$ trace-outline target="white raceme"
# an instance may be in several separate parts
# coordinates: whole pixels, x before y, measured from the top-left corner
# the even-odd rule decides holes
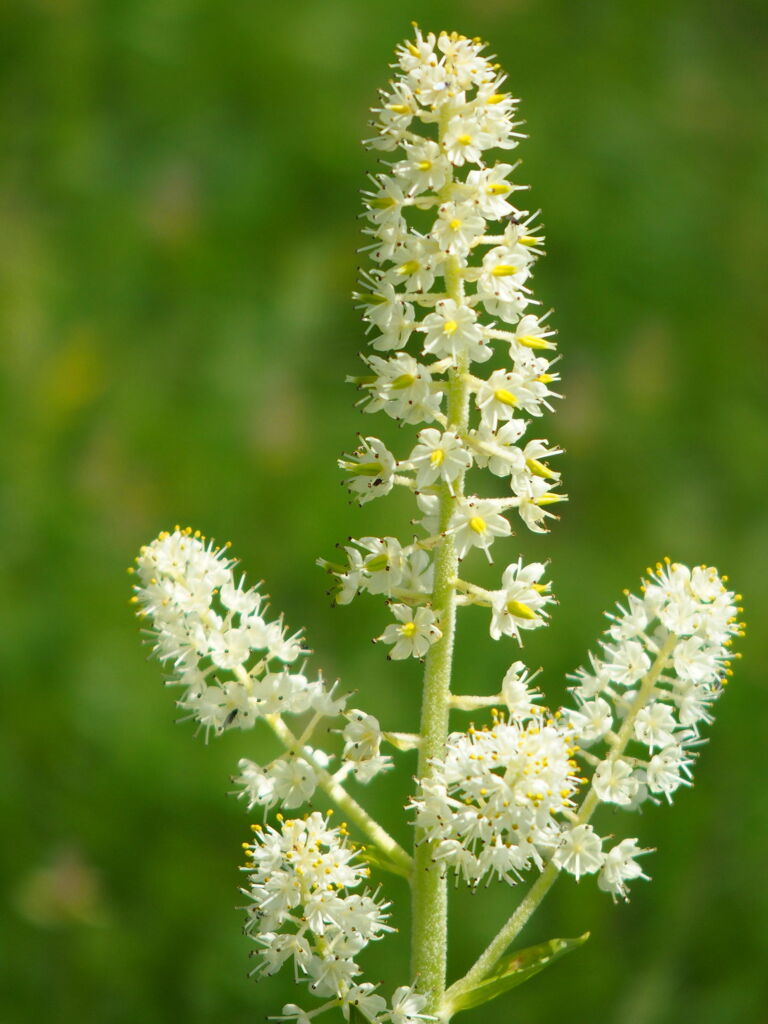
[[[246,931],[255,944],[256,974],[271,975],[286,967],[318,1002],[311,1009],[289,1002],[276,1019],[305,1024],[333,1009],[350,1024],[408,1024],[439,1020],[501,992],[512,969],[495,976],[502,957],[561,872],[594,881],[615,900],[628,899],[631,883],[644,878],[639,838],[615,838],[624,812],[667,801],[692,782],[695,758],[731,670],[731,642],[743,630],[736,596],[714,568],[661,562],[612,613],[598,649],[571,677],[571,706],[550,710],[524,661],[514,659],[492,694],[476,662],[468,671],[475,692],[451,692],[457,610],[478,606],[493,641],[521,648],[527,632],[547,626],[555,601],[544,560],[494,558],[521,523],[532,535],[546,532],[564,495],[552,461],[563,449],[539,436],[539,425],[559,397],[554,332],[532,291],[532,276],[544,242],[537,215],[516,205],[518,163],[508,155],[523,139],[505,77],[480,40],[416,29],[414,37],[397,47],[393,78],[380,94],[367,144],[379,161],[364,192],[365,262],[357,295],[370,345],[357,384],[363,414],[381,413],[404,428],[392,446],[366,431],[339,461],[350,497],[363,506],[400,488],[413,512],[400,533],[347,538],[334,558],[318,560],[333,578],[329,593],[340,606],[365,593],[380,599],[390,619],[375,639],[411,686],[408,659],[425,662],[419,731],[394,732],[308,669],[304,638],[268,610],[266,595],[237,575],[229,552],[188,529],[165,532],[139,552],[133,599],[170,684],[180,687],[179,708],[208,734],[267,726],[280,751],[255,743],[233,778],[241,799],[260,819],[245,850]],[[447,875],[470,886],[533,881],[527,894],[463,979],[446,986]],[[412,974],[387,1000],[360,960],[369,946],[393,930],[382,886],[366,887],[375,869],[407,878],[411,886]],[[415,791],[406,806],[415,829],[412,856],[352,797],[356,788],[395,766],[393,751],[416,751]],[[488,719],[449,731],[449,712],[479,713]],[[602,834],[592,818],[610,804],[610,834]],[[335,826],[319,802],[334,804],[348,822]],[[381,706],[401,710],[399,696],[384,690]],[[489,584],[481,586],[468,578],[473,561]],[[275,807],[292,812],[309,804],[310,812],[286,819]],[[352,841],[349,829],[361,831],[367,845]]]

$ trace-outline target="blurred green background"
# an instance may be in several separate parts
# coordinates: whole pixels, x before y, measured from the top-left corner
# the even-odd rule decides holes
[[[124,571],[141,543],[178,521],[232,541],[252,579],[262,577],[291,624],[306,626],[320,666],[366,693],[361,701],[391,728],[412,728],[419,687],[418,665],[389,666],[367,640],[382,629],[382,607],[372,599],[332,610],[315,559],[348,535],[404,529],[408,509],[396,501],[354,510],[339,487],[334,458],[366,427],[344,375],[357,372],[362,330],[349,298],[356,277],[359,189],[372,162],[358,143],[395,44],[409,32],[409,20],[485,36],[508,72],[532,137],[519,151],[547,228],[548,254],[536,273],[536,295],[556,307],[566,399],[545,431],[568,451],[560,460],[571,501],[551,535],[517,538],[526,559],[549,558],[560,606],[525,648],[554,700],[602,627],[601,613],[659,556],[718,564],[742,593],[751,630],[698,769],[695,789],[615,828],[659,850],[644,863],[654,881],[635,885],[630,906],[616,906],[591,883],[562,880],[523,937],[530,942],[592,930],[592,941],[544,976],[462,1019],[623,1024],[766,1024],[768,996],[761,976],[768,951],[768,800],[764,778],[768,587],[766,326],[768,319],[768,90],[765,73],[768,15],[761,2],[501,0],[374,2],[299,0],[283,5],[241,0],[23,0],[2,5],[0,308],[2,384],[3,669],[1,1022],[242,1024],[276,1012],[297,993],[283,980],[248,981],[248,943],[240,932],[237,864],[248,821],[228,782],[237,758],[267,742],[261,734],[231,734],[207,746],[174,720],[173,700],[139,642]],[[452,972],[465,967],[518,894],[496,888],[475,897],[457,891]],[[457,688],[491,692],[516,649],[487,640],[486,622],[469,614],[461,625]],[[414,766],[404,757],[404,770],[368,794],[379,814],[407,841],[398,813]],[[368,951],[366,964],[388,991],[406,980],[405,953],[392,938]],[[399,922],[405,893],[394,880]]]

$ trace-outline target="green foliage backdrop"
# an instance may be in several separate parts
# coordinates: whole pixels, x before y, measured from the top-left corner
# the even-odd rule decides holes
[[[357,144],[395,44],[411,21],[486,36],[508,72],[532,137],[521,150],[533,208],[542,206],[550,245],[537,273],[537,295],[556,307],[566,399],[547,431],[568,450],[561,463],[571,500],[550,537],[519,536],[526,558],[549,557],[559,603],[551,628],[531,637],[525,652],[556,696],[602,627],[601,614],[659,555],[717,564],[743,594],[751,631],[691,791],[635,820],[642,843],[658,847],[629,907],[616,907],[589,881],[562,880],[525,936],[530,942],[592,930],[590,943],[491,1011],[521,1024],[600,1020],[614,1024],[764,1024],[768,1017],[760,976],[766,959],[768,815],[762,748],[768,727],[766,689],[768,389],[766,385],[768,98],[764,68],[768,18],[763,2],[500,0],[298,0],[282,5],[249,0],[9,0],[0,11],[0,211],[3,586],[0,805],[3,823],[0,1022],[243,1024],[275,1011],[296,993],[282,980],[248,981],[248,944],[240,933],[237,863],[248,820],[229,790],[232,765],[262,734],[231,734],[207,746],[174,720],[172,700],[139,644],[124,572],[140,543],[178,521],[232,541],[252,579],[262,577],[292,624],[304,626],[326,672],[365,689],[365,704],[394,728],[410,727],[418,696],[419,666],[388,666],[368,642],[382,620],[375,602],[331,610],[314,559],[348,534],[392,530],[398,503],[352,510],[337,483],[335,458],[364,426],[344,374],[357,372],[362,329],[348,297],[356,279],[358,192],[371,161]],[[496,889],[474,897],[457,891],[453,971],[465,966],[517,895]],[[495,685],[514,649],[487,641],[483,624],[469,613],[461,627],[458,675],[480,690]],[[372,948],[367,962],[389,989],[407,980],[405,959],[392,940]],[[394,829],[406,781],[389,778],[370,797]]]

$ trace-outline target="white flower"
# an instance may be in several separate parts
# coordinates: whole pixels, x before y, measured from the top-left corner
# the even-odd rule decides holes
[[[476,322],[476,313],[471,307],[459,304],[452,299],[438,300],[435,306],[435,311],[424,318],[419,327],[426,333],[423,346],[424,352],[440,356],[449,356],[454,359],[463,354],[473,361],[484,361],[492,356],[492,351],[485,340],[482,328]]]
[[[385,351],[404,347],[414,328],[414,309],[412,305],[405,302],[389,281],[373,281],[370,286],[374,289],[370,294],[370,300],[363,317],[369,324],[381,332],[371,343],[375,349]]]
[[[348,546],[344,548],[349,560],[349,572],[336,572],[344,587],[343,593],[351,592],[346,602],[342,600],[342,595],[336,596],[337,603],[346,603],[359,590],[364,590],[372,594],[389,594],[400,584],[407,556],[398,540],[393,537],[376,538],[372,537],[364,537],[353,541],[355,547]]]
[[[598,697],[597,699],[583,702],[578,711],[570,709],[568,713],[570,720],[573,724],[580,742],[584,744],[591,744],[602,739],[608,731],[612,729],[613,722],[611,706],[605,699]]]
[[[633,640],[628,640],[614,646],[606,647],[605,667],[611,679],[615,684],[627,687],[634,686],[646,673],[649,669],[651,664],[650,659],[640,642]]]
[[[466,162],[473,163],[479,163],[484,149],[488,148],[493,144],[493,140],[482,130],[476,118],[470,115],[462,118],[457,116],[452,119],[446,132],[444,138],[445,151],[451,163],[458,167]]]
[[[393,172],[403,181],[405,190],[411,194],[415,194],[428,190],[438,192],[445,182],[449,172],[449,163],[437,142],[426,139],[418,143],[406,143],[404,147],[406,157],[393,165]]]
[[[636,838],[629,838],[622,841],[605,854],[604,864],[600,871],[598,878],[598,885],[601,890],[608,892],[612,895],[615,901],[617,897],[628,899],[627,882],[637,878],[648,879],[634,859],[639,856],[652,851],[638,847]]]
[[[518,378],[514,373],[503,370],[498,370],[493,372],[488,380],[479,383],[476,394],[476,403],[482,414],[484,423],[488,425],[492,431],[496,431],[499,421],[509,420],[513,418],[520,405],[519,397],[513,391]]]
[[[396,462],[393,456],[382,442],[374,437],[361,438],[361,443],[354,453],[339,460],[339,466],[351,474],[347,484],[351,494],[356,495],[361,505],[375,498],[388,494],[393,486]]]
[[[630,805],[635,798],[639,789],[639,780],[635,777],[633,766],[621,758],[617,758],[601,762],[596,769],[593,782],[595,792],[601,801],[621,805]]]
[[[374,355],[367,360],[371,368],[377,376],[371,384],[367,386],[371,395],[365,407],[365,411],[371,413],[382,410],[392,417],[408,423],[417,423],[434,419],[439,410],[443,392],[437,385],[433,390],[431,370],[406,353],[399,353],[388,361]]]
[[[671,744],[651,757],[646,768],[646,782],[650,792],[662,794],[671,802],[671,795],[682,785],[690,785],[690,768],[691,760],[679,744]]]
[[[530,678],[528,671],[523,662],[517,660],[511,664],[504,677],[501,688],[501,693],[511,719],[515,719],[528,716],[534,712],[532,703],[541,699],[541,694],[535,690],[531,690],[528,685]]]
[[[483,298],[486,309],[492,314],[505,304],[517,304],[524,302],[521,293],[530,274],[530,269],[534,256],[525,246],[515,245],[514,247],[498,246],[487,251],[483,258],[482,270],[478,279],[477,293]]]
[[[394,992],[391,1003],[390,1019],[393,1024],[413,1024],[420,1020],[434,1020],[433,1016],[422,1012],[427,1002],[426,997],[418,993],[410,986],[401,986]]]
[[[492,167],[470,171],[467,176],[467,185],[476,190],[476,204],[481,215],[485,218],[491,220],[499,220],[512,214],[513,208],[506,198],[513,192],[513,187],[507,179],[514,169],[512,165],[499,163]]]
[[[367,783],[378,774],[394,766],[391,758],[380,754],[380,748],[382,737],[380,725],[376,718],[358,709],[347,712],[348,722],[342,733],[345,742],[343,757],[360,782]]]
[[[378,721],[375,717],[357,709],[351,709],[347,714],[348,722],[343,731],[343,737],[345,744],[343,756],[347,759],[357,761],[363,761],[378,755],[381,742],[381,729]]]
[[[476,388],[476,403],[482,414],[484,420],[495,430],[499,421],[513,418],[516,412],[522,411],[534,416],[542,415],[542,405],[549,408],[548,398],[553,396],[535,362],[527,365],[518,364],[514,371],[497,370],[485,381],[481,381]]]
[[[380,1020],[387,1008],[386,999],[375,993],[375,985],[368,983],[350,986],[342,998],[342,1009],[345,1019],[350,1020],[350,1007],[352,1006],[369,1021],[375,1022]]]
[[[560,868],[573,875],[578,880],[582,875],[596,873],[602,866],[606,857],[602,850],[602,838],[595,833],[591,825],[581,824],[564,830],[559,844],[553,856],[554,863]]]
[[[715,680],[721,675],[722,667],[720,663],[722,658],[722,651],[718,644],[713,644],[706,638],[699,635],[693,635],[682,640],[676,645],[673,657],[675,671],[680,678],[695,684],[709,683]]]
[[[654,701],[640,710],[635,718],[634,734],[637,739],[652,751],[656,748],[666,747],[675,741],[675,732],[678,726],[673,710],[670,706],[660,701]]]
[[[489,549],[496,537],[508,536],[512,533],[510,523],[498,512],[496,504],[491,500],[486,500],[475,497],[458,499],[449,526],[455,537],[456,548],[459,558],[463,558],[471,548],[478,547],[484,550],[490,559]]]
[[[300,806],[311,799],[317,786],[317,776],[311,765],[300,756],[288,756],[277,760],[272,767],[271,772],[274,783],[275,796],[285,809],[292,809]]]
[[[481,422],[480,426],[473,432],[470,439],[474,452],[474,461],[479,467],[488,468],[494,475],[502,477],[525,470],[525,455],[517,445],[527,426],[523,419],[510,419],[494,429],[486,422]]]
[[[446,255],[466,256],[474,243],[485,231],[485,221],[471,204],[447,202],[438,207],[438,218],[435,222],[431,236]]]
[[[521,348],[530,350],[551,349],[555,347],[553,342],[549,340],[556,333],[543,323],[544,318],[540,318],[532,314],[525,314],[519,321],[514,332],[514,339],[510,344],[510,353],[513,358],[519,358],[521,354]]]
[[[449,485],[472,465],[472,457],[461,438],[458,434],[447,431],[443,433],[433,428],[428,428],[421,431],[418,436],[419,443],[413,449],[408,460],[416,471],[416,482],[418,487],[427,487],[440,480]]]
[[[534,629],[544,625],[548,614],[544,608],[554,600],[549,592],[550,584],[538,583],[545,570],[544,563],[531,563],[524,566],[520,558],[517,563],[509,564],[502,575],[502,590],[491,592],[492,602],[492,616],[489,635],[496,641],[503,635],[513,636],[520,642],[520,630]]]
[[[403,604],[393,604],[390,609],[398,621],[389,625],[378,639],[385,643],[393,645],[388,657],[394,660],[400,660],[410,657],[423,658],[431,645],[441,638],[442,633],[436,624],[436,618],[431,609],[424,606],[413,609]]]

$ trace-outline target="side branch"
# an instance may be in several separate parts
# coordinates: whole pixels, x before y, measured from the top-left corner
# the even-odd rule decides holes
[[[293,751],[309,763],[317,776],[319,785],[336,805],[386,856],[391,862],[392,870],[409,879],[413,865],[412,858],[396,841],[333,777],[319,762],[307,748],[302,746],[297,738],[279,715],[274,714],[266,716],[266,720],[276,735],[286,748]]]
[[[452,1014],[452,1007],[460,996],[469,991],[488,977],[503,954],[517,937],[559,876],[559,869],[551,859],[522,901],[466,974],[446,991],[443,1007],[443,1019],[448,1020]],[[633,734],[636,717],[648,701],[678,639],[675,634],[671,634],[662,646],[639,688],[638,692],[620,729],[613,739],[607,761],[614,761],[622,755]],[[587,824],[600,802],[592,784],[574,820],[575,825]]]

